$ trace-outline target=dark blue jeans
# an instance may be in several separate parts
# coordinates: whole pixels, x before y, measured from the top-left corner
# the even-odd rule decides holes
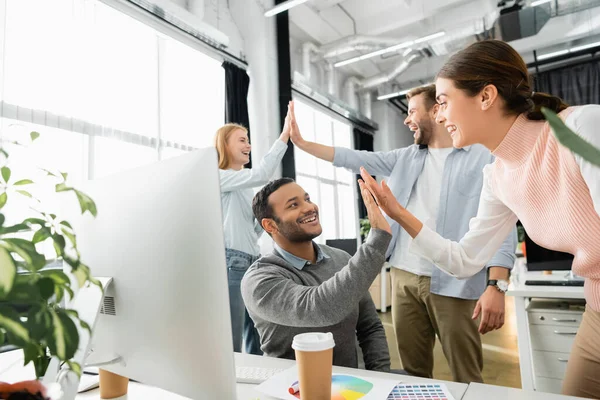
[[[240,283],[245,273],[253,262],[257,260],[257,257],[251,255],[237,250],[230,249],[226,249],[226,262],[227,266],[231,320],[233,339],[233,349],[237,352],[242,352],[242,345],[244,345],[245,352],[250,354],[259,355],[263,354],[260,348],[260,338],[253,321],[250,317],[245,307],[241,293]]]

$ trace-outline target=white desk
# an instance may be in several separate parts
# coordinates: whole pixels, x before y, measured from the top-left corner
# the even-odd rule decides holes
[[[555,271],[553,275],[543,275],[542,272],[527,272],[524,265],[524,259],[517,259],[513,272],[512,281],[506,294],[515,297],[515,308],[517,327],[518,342],[522,388],[526,390],[535,390],[532,351],[530,336],[529,318],[527,308],[532,298],[563,299],[584,299],[584,287],[546,286],[527,286],[523,283],[528,279],[535,280],[555,280],[562,279],[566,272],[564,271]]]
[[[33,378],[33,368],[22,368],[23,357],[21,350],[0,354],[0,381],[14,382]],[[120,397],[119,400],[145,400],[150,399],[163,400],[183,400],[187,398],[157,388],[134,382],[130,382],[127,396]],[[235,361],[237,366],[243,366],[286,369],[294,365],[295,361],[235,353]],[[407,383],[431,383],[435,381],[429,379],[382,373],[348,368],[334,367],[334,373],[345,373],[367,378],[372,377],[394,379]],[[237,383],[237,390],[238,400],[273,400],[273,398],[263,395],[255,390],[255,385]],[[444,382],[455,398],[460,400],[467,389],[468,385],[454,382]],[[101,398],[98,389],[77,395],[77,400],[97,400]]]
[[[476,383],[471,383],[463,397],[462,400],[523,400],[569,400],[582,399],[577,397],[568,396],[530,391],[498,386],[488,385]]]

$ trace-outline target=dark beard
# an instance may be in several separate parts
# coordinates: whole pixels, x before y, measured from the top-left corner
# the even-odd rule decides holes
[[[290,242],[295,243],[299,243],[311,241],[315,238],[321,234],[312,234],[305,232],[298,227],[296,223],[288,222],[281,222],[277,224],[280,234],[284,237]]]
[[[415,139],[415,144],[420,145],[428,145],[430,141],[432,134],[433,126],[432,121],[426,120],[424,121],[420,121],[418,125],[419,129],[419,135]]]

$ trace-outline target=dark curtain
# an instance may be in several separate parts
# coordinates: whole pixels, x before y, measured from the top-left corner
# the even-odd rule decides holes
[[[356,150],[373,151],[373,135],[364,132],[356,128],[353,129],[354,146]],[[360,194],[360,189],[356,181],[357,188],[359,195],[358,206],[358,210],[359,218],[363,219],[367,217],[367,212],[361,197]],[[356,178],[357,180],[361,177],[357,174]]]
[[[593,61],[539,73],[535,77],[536,91],[548,93],[557,96],[561,98],[570,105],[600,104],[600,60]]]
[[[222,65],[225,71],[225,123],[236,123],[248,128],[248,138],[250,139],[248,104],[247,98],[250,80],[245,70],[240,68],[229,62],[225,61]],[[251,161],[244,167],[251,168]]]

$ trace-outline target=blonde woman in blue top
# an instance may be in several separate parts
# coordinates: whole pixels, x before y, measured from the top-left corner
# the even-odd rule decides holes
[[[290,133],[289,124],[290,114],[293,110],[293,103],[290,102],[283,130],[279,138],[264,157],[250,169],[245,169],[244,165],[249,164],[251,147],[246,127],[236,124],[227,124],[217,130],[215,142],[219,160],[221,195],[228,276],[230,307],[234,351],[241,352],[243,342],[247,353],[261,355],[260,339],[252,321],[247,312],[241,294],[240,283],[246,271],[260,254],[258,240],[263,231],[261,225],[255,220],[252,210],[253,188],[263,186],[272,178],[286,151]]]

